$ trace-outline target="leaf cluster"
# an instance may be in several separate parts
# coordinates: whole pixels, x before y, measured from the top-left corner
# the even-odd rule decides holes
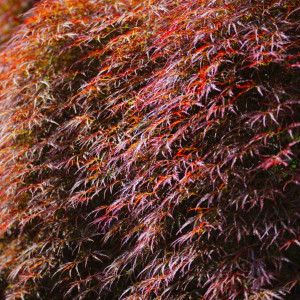
[[[6,299],[71,299],[255,299],[287,299],[299,293],[299,126],[299,7],[294,0],[195,0],[191,1],[145,0],[42,0],[26,13],[26,18],[0,53],[0,239],[0,256],[1,286]]]

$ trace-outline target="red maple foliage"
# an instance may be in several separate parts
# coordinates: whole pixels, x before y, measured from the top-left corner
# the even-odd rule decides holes
[[[42,0],[28,12],[25,19],[0,54],[0,219],[1,233],[0,252],[1,287],[6,299],[65,299],[185,299],[287,299],[299,293],[299,125],[299,5],[293,0],[202,0],[184,1],[154,0]]]

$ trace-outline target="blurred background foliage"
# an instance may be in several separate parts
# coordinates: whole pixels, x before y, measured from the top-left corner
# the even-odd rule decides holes
[[[39,2],[36,0],[0,0],[0,45],[7,41],[11,36],[18,26],[23,23],[24,19],[24,15],[22,15],[32,7],[34,3]]]

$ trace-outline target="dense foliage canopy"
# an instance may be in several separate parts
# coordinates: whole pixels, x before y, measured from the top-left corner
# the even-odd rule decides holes
[[[5,299],[196,299],[294,299],[299,291],[299,141],[299,52],[300,10],[298,1],[292,0],[72,0],[2,1],[0,25],[5,21],[3,10],[4,3],[18,7],[18,15],[37,2],[20,20],[19,28],[7,27],[2,29],[0,63],[0,286]],[[19,3],[26,3],[21,10]]]

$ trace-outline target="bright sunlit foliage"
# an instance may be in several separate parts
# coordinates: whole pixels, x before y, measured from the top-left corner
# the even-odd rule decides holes
[[[0,286],[3,299],[132,299],[212,299],[296,299],[299,292],[299,127],[299,58],[300,10],[298,0],[201,0],[186,1],[152,0],[41,0],[22,17],[18,28],[4,29],[0,42],[6,42],[0,53]],[[19,1],[1,1],[0,26],[4,21],[5,4]]]

